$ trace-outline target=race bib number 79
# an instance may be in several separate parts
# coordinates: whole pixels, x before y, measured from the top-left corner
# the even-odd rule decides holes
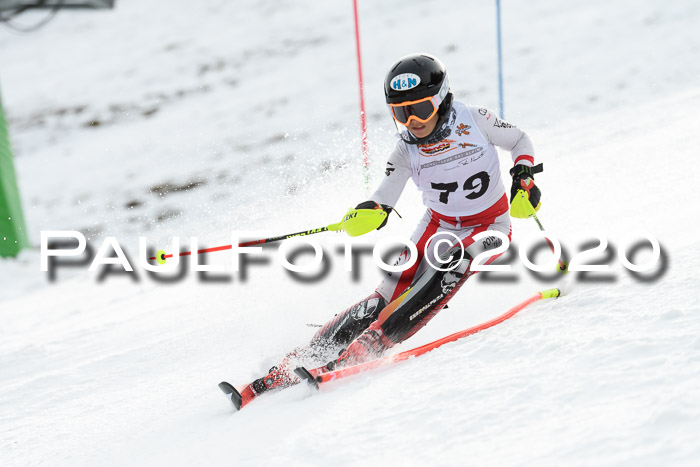
[[[466,198],[474,200],[482,196],[487,190],[490,182],[490,178],[487,172],[483,171],[470,177],[463,183],[462,188],[463,191],[469,191],[469,193],[465,195]],[[456,182],[440,183],[435,183],[431,182],[431,188],[440,191],[439,200],[442,203],[447,204],[449,199],[449,194],[457,191],[460,183]]]

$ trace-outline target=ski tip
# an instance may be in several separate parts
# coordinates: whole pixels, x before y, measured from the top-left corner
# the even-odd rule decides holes
[[[242,397],[240,393],[229,383],[224,381],[220,383],[219,382],[218,386],[231,402],[236,410],[239,411],[242,406]]]
[[[305,380],[309,385],[315,387],[317,390],[319,386],[315,377],[304,367],[298,367],[293,371],[300,379]]]

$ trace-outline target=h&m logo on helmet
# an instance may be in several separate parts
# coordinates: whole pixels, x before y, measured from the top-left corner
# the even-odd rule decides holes
[[[406,91],[415,88],[420,82],[420,77],[412,73],[406,73],[395,76],[390,83],[391,88],[398,91]]]

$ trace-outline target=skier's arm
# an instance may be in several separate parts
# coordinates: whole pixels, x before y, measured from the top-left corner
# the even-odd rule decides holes
[[[389,157],[386,165],[385,176],[377,189],[369,199],[379,204],[388,206],[393,208],[398,200],[406,184],[407,180],[411,177],[412,173],[409,156],[404,143],[399,141]]]
[[[468,107],[479,129],[489,142],[510,151],[514,166],[510,169],[510,173],[513,178],[512,183],[510,200],[512,204],[518,190],[523,190],[527,192],[529,200],[535,210],[539,210],[541,193],[534,181],[534,174],[542,171],[542,164],[534,166],[534,150],[532,142],[526,133],[515,126],[497,117],[495,113],[483,108]]]
[[[357,205],[355,209],[382,209],[387,213],[387,217],[384,221],[377,229],[383,228],[386,224],[388,217],[399,198],[412,171],[409,160],[409,156],[402,142],[398,142],[396,147],[389,157],[385,172],[385,176],[380,185],[368,201],[365,201]]]
[[[526,133],[514,125],[498,118],[495,113],[487,109],[476,107],[469,107],[472,116],[482,134],[486,137],[489,142],[495,145],[503,148],[511,152],[513,165],[525,165],[530,167],[534,166],[534,148],[532,142]]]

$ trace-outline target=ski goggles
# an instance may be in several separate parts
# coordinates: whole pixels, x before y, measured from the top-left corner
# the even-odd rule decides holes
[[[397,103],[389,103],[388,105],[396,122],[405,126],[413,119],[424,124],[437,113],[439,107],[449,92],[449,81],[446,75],[439,91],[437,94],[416,100]]]
[[[435,104],[436,96],[430,96],[425,98],[413,101],[404,102],[397,104],[389,104],[393,117],[397,122],[403,125],[407,125],[411,120],[415,120],[420,123],[425,123],[437,113],[439,105],[439,103]]]

